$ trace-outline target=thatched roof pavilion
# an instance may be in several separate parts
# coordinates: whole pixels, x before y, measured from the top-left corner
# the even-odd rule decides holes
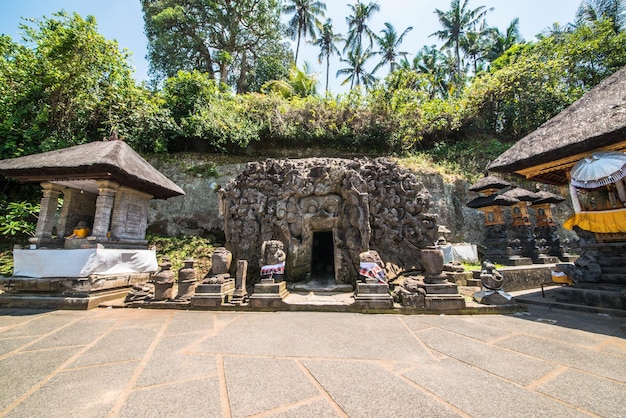
[[[542,125],[536,130],[520,140],[487,167],[489,171],[499,172],[516,173],[532,180],[550,184],[565,185],[569,182],[567,174],[575,163],[593,151],[602,150],[626,150],[626,66],[603,81],[566,109]]]
[[[153,167],[122,140],[93,142],[62,149],[0,161],[0,175],[11,177],[23,182],[37,182],[48,181],[81,190],[89,191],[89,187],[94,188],[96,180],[110,180],[137,190],[140,190],[159,199],[165,199],[185,194],[182,189]]]
[[[0,161],[0,174],[24,182],[39,182],[42,188],[41,208],[34,237],[30,239],[31,243],[42,246],[69,245],[69,241],[63,237],[75,236],[74,232],[76,225],[91,232],[87,243],[80,243],[75,245],[89,245],[102,244],[127,248],[146,246],[145,235],[151,198],[163,199],[183,195],[184,191],[152,166],[123,141],[113,140],[85,144],[48,152]],[[58,197],[63,193],[63,207],[57,215]]]

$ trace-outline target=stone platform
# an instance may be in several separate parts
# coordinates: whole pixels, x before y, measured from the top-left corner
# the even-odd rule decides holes
[[[104,302],[126,296],[132,285],[144,283],[150,278],[150,273],[133,273],[131,274],[101,275],[94,275],[79,278],[71,277],[36,278],[22,277],[0,277],[0,288],[4,291],[0,295],[0,308],[22,308],[82,310],[94,308]]]

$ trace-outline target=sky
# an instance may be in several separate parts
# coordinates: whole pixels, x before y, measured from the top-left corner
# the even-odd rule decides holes
[[[119,45],[132,53],[132,63],[135,68],[135,79],[148,81],[147,42],[143,29],[143,16],[139,0],[0,0],[0,34],[10,35],[16,41],[21,40],[21,35],[18,27],[23,18],[40,18],[61,10],[76,12],[82,16],[92,15],[96,18],[99,32],[108,39],[116,40]],[[520,30],[525,40],[535,40],[535,35],[556,22],[562,25],[572,22],[581,0],[470,0],[469,7],[473,9],[482,6],[494,9],[486,15],[488,24],[504,31],[513,18],[518,17]],[[437,37],[428,36],[441,28],[434,9],[449,10],[450,0],[378,0],[380,10],[367,25],[376,33],[380,33],[386,21],[391,23],[399,34],[410,26],[414,27],[404,38],[402,50],[408,52],[410,58],[425,45],[442,45]],[[346,35],[347,29],[345,18],[350,13],[349,0],[325,1],[327,8],[325,17],[332,19],[335,32]],[[301,68],[303,60],[308,62],[319,81],[319,91],[324,90],[325,66],[318,63],[319,50],[314,45],[301,45],[298,64]],[[343,78],[335,78],[336,71],[346,66],[336,57],[331,61],[330,80],[332,92],[339,93],[347,91],[348,87],[340,85]],[[372,58],[369,71],[376,65],[376,60]],[[386,74],[381,70],[375,75],[382,78]]]

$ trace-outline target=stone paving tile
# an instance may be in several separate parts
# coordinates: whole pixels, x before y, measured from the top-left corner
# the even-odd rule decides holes
[[[182,380],[197,379],[211,375],[216,377],[217,371],[216,360],[214,356],[196,355],[192,355],[184,351],[188,346],[201,337],[197,334],[185,335],[165,336],[161,339],[146,364],[135,386],[140,387],[149,386]]]
[[[0,376],[2,376],[2,383],[0,386],[0,416],[4,409],[30,389],[41,381],[80,350],[80,348],[61,348],[57,349],[33,351],[16,353],[0,361]]]
[[[292,403],[321,395],[315,385],[307,376],[304,371],[294,360],[286,359],[242,357],[225,356],[223,361],[232,417],[243,417],[274,409]]]
[[[219,382],[217,378],[207,378],[198,380],[191,380],[170,385],[161,385],[132,391],[119,413],[119,418],[156,417],[176,417],[195,418],[222,417]]]
[[[41,340],[29,347],[29,349],[38,349],[87,345],[99,337],[103,333],[115,325],[116,320],[104,320],[100,319],[96,320],[85,319],[78,322],[69,327],[63,328],[51,335]]]
[[[38,337],[16,337],[12,338],[0,339],[0,356],[5,355],[18,348],[27,345]]]
[[[505,349],[442,330],[424,330],[415,334],[430,348],[461,361],[523,385],[529,384],[555,369],[556,365]]]
[[[164,335],[172,335],[199,332],[205,332],[212,331],[215,326],[215,322],[219,314],[203,311],[183,311],[181,312],[176,312],[173,314],[167,329]]]
[[[626,385],[610,380],[601,378],[573,370],[566,370],[554,378],[538,387],[537,391],[547,394],[553,397],[574,405],[578,405],[587,410],[604,417],[624,417],[626,410]]]
[[[379,359],[410,361],[419,361],[429,356],[413,336],[395,315],[366,315],[345,313],[339,314],[309,312],[303,315],[285,312],[273,313],[247,313],[240,319],[227,326],[214,337],[209,338],[191,351],[211,353],[307,357]],[[388,347],[389,341],[394,341],[393,350]],[[247,339],[241,339],[244,334]],[[354,343],[361,340],[361,344]]]
[[[487,323],[476,323],[472,322],[470,317],[462,316],[436,315],[421,315],[415,319],[427,324],[431,327],[435,327],[453,332],[483,341],[489,341],[501,338],[512,333],[512,330],[495,327]],[[414,319],[412,318],[405,318],[404,321]]]
[[[49,313],[48,313],[34,317],[29,317],[29,321],[25,321],[19,325],[8,329],[0,333],[0,338],[5,338],[31,336],[40,336],[48,334],[72,322],[81,319],[77,316],[65,315],[54,315]]]
[[[617,380],[622,382],[626,382],[626,362],[623,357],[591,350],[565,343],[524,335],[517,335],[498,342],[497,345],[503,347],[538,358],[554,362],[594,374]]]
[[[275,418],[318,418],[322,417],[325,418],[342,417],[329,403],[328,401],[322,399],[309,402],[302,405],[295,406],[286,410],[274,413],[269,413],[268,417]]]
[[[157,334],[157,330],[152,327],[147,329],[115,329],[105,336],[92,347],[91,347],[74,362],[70,367],[90,366],[94,365],[125,361],[129,361],[141,359]]]
[[[626,335],[615,326],[615,320],[595,314],[541,309],[533,308],[533,313],[522,313],[515,315],[476,315],[466,318],[470,322],[486,324],[506,330],[529,334],[540,337],[553,339],[557,341],[567,341],[577,345],[593,347],[600,343],[607,336],[615,336],[624,338]]]
[[[343,362],[316,360],[306,360],[302,362],[315,378],[348,416],[353,417],[375,417],[379,418],[408,416],[419,417],[456,417],[460,415],[422,390],[377,364],[372,362],[356,361]]]
[[[476,368],[453,359],[449,359],[441,362],[426,362],[404,374],[407,378],[441,398],[445,399],[453,405],[471,416],[482,417],[502,416],[507,417],[566,417],[589,416],[577,410],[555,402],[550,399]]]
[[[11,417],[37,417],[58,418],[106,417],[117,399],[122,393],[127,382],[133,373],[138,363],[134,362],[91,367],[62,371],[56,375],[31,396],[26,399],[6,416]]]

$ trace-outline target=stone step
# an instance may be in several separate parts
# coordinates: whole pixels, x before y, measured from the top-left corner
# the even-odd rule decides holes
[[[584,305],[603,308],[622,310],[626,310],[626,293],[619,291],[614,291],[576,288],[567,286],[555,290],[554,295],[555,301],[563,303]]]

